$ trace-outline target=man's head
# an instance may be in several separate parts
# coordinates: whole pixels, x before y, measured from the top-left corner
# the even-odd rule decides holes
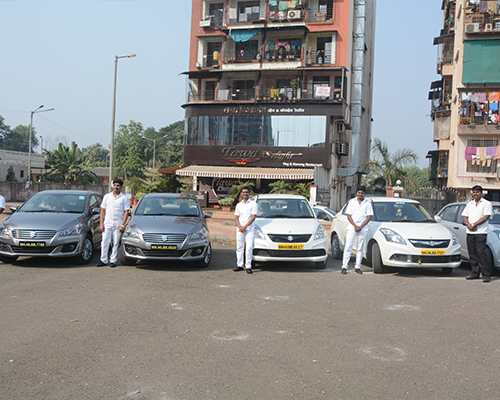
[[[483,189],[480,185],[476,185],[472,187],[472,196],[474,200],[478,201],[480,200],[482,196]]]
[[[249,199],[250,193],[250,189],[246,186],[241,189],[241,196],[243,200],[247,201]]]
[[[364,200],[366,192],[366,190],[365,186],[359,186],[357,189],[356,195],[359,201],[360,200]]]
[[[119,194],[123,185],[123,181],[120,179],[117,178],[113,180],[113,192]]]

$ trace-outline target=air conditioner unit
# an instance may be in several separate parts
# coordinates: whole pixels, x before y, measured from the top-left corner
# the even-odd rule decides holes
[[[465,32],[466,34],[471,33],[475,33],[480,31],[480,24],[478,23],[467,23],[469,24],[465,24]]]
[[[292,11],[288,11],[288,19],[300,19],[301,17],[301,11],[299,10],[290,10]]]
[[[493,24],[489,23],[487,24],[485,24],[485,28],[484,30],[485,32],[489,32],[493,31]]]
[[[344,122],[337,122],[336,125],[336,129],[337,133],[345,133],[345,126]]]

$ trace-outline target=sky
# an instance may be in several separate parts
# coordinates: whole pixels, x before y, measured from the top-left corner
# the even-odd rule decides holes
[[[54,111],[35,113],[33,125],[38,135],[43,137],[43,148],[53,149],[60,142],[68,145],[74,140],[80,148],[99,143],[106,147],[110,145],[114,67],[114,57],[135,53],[138,57],[118,59],[116,117],[116,128],[132,120],[157,130],[184,118],[184,111],[181,106],[186,100],[187,78],[182,73],[188,69],[191,0],[0,0],[0,56],[0,114],[11,128],[30,124],[30,113],[41,105]],[[379,138],[387,143],[391,152],[410,147],[420,156],[419,167],[427,167],[426,153],[435,147],[428,94],[431,81],[440,79],[436,72],[437,48],[432,43],[442,27],[441,0],[377,0],[376,20],[372,139]]]

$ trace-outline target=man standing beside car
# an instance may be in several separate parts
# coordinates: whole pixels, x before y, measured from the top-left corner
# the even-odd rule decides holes
[[[491,203],[482,197],[483,188],[479,185],[472,187],[472,194],[473,200],[468,203],[462,213],[464,222],[467,227],[467,245],[471,267],[471,275],[465,278],[469,280],[479,279],[482,272],[483,282],[487,283],[491,281],[491,266],[487,265],[486,246],[487,235],[489,223],[488,221],[492,213],[492,207]]]
[[[121,235],[124,230],[128,217],[128,211],[130,208],[128,197],[121,192],[123,181],[116,178],[113,182],[113,191],[105,195],[101,204],[100,227],[102,234],[101,253],[101,257],[97,266],[103,266],[108,265],[109,260],[109,267],[115,267],[117,260],[117,253]],[[109,247],[113,238],[113,246],[111,255],[108,261]]]
[[[365,239],[367,232],[367,226],[373,215],[373,210],[372,203],[368,200],[365,197],[366,190],[364,186],[358,186],[356,194],[356,198],[351,199],[348,204],[345,212],[349,222],[346,235],[344,253],[343,252],[342,274],[347,274],[348,264],[351,257],[351,253],[355,240],[357,240],[357,244],[355,270],[355,273],[362,274],[361,265],[363,254],[363,248]]]
[[[254,223],[258,210],[257,202],[250,200],[250,191],[248,187],[243,187],[241,193],[242,201],[238,203],[235,209],[235,219],[237,227],[236,242],[237,267],[232,270],[236,272],[243,270],[245,265],[247,274],[252,274],[251,264],[252,260],[254,233]]]

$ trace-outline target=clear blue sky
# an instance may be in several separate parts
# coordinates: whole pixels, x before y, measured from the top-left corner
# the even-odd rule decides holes
[[[136,53],[136,58],[118,60],[116,127],[133,120],[158,129],[184,118],[182,106],[186,98],[186,77],[179,74],[187,69],[190,23],[191,0],[0,0],[0,55],[0,114],[12,128],[20,124],[29,125],[31,112],[41,105],[56,110],[35,115],[34,124],[38,135],[43,137],[45,148],[54,148],[60,140],[67,145],[73,140],[82,148],[100,141],[107,148],[110,143],[114,56]],[[408,0],[378,0],[377,5],[372,138],[377,137],[387,142],[391,151],[406,147],[412,147],[420,156],[420,167],[427,167],[426,152],[436,147],[432,140],[433,127],[429,117],[430,103],[427,98],[431,81],[440,78],[436,73],[437,48],[432,43],[442,26],[441,0],[412,1]]]

